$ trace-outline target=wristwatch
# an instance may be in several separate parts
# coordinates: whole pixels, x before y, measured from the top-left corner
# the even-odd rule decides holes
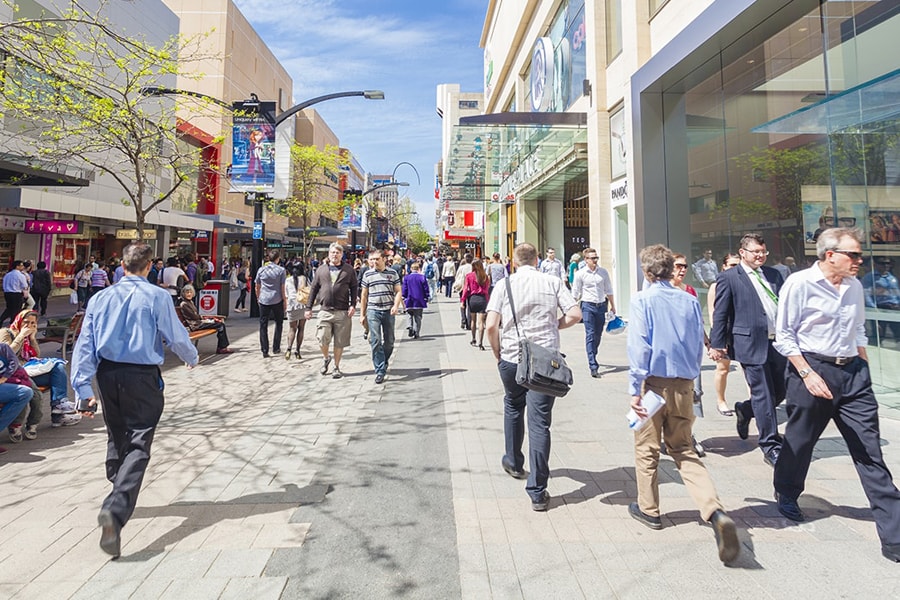
[[[811,369],[807,368],[805,368],[798,371],[798,375],[803,379],[804,379],[811,373]]]

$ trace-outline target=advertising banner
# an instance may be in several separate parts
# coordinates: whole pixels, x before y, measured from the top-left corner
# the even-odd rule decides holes
[[[246,102],[236,102],[233,106],[234,113],[233,120],[232,161],[230,169],[231,191],[273,193],[275,188],[275,102],[250,103]]]

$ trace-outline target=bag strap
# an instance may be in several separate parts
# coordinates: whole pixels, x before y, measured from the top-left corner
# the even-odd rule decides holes
[[[518,326],[515,307],[511,289],[511,285],[508,277],[504,278],[506,282],[507,294],[510,305],[511,310],[513,317],[513,319],[517,334],[517,338],[521,339],[521,335]]]

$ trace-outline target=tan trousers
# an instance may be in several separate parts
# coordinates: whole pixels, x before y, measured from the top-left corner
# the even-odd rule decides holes
[[[699,509],[704,521],[708,521],[714,512],[723,508],[707,470],[693,449],[691,440],[694,417],[693,406],[693,381],[688,379],[649,376],[645,381],[643,391],[652,390],[664,398],[667,404],[655,414],[651,420],[635,433],[635,455],[638,502],[641,511],[650,516],[660,516],[659,503],[658,468],[661,438],[664,434],[669,456],[674,460],[688,492]]]

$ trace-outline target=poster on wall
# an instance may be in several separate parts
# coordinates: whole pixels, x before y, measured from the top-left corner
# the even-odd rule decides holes
[[[834,213],[832,203],[828,202],[803,202],[802,212],[803,216],[804,240],[807,247],[814,247],[821,231],[834,226]],[[867,221],[867,205],[863,202],[838,202],[838,227],[860,227],[865,233]]]
[[[625,109],[621,109],[610,116],[610,146],[611,168],[611,177],[613,180],[626,175],[627,167],[626,133],[625,130]]]
[[[232,163],[230,169],[230,191],[272,193],[275,187],[275,102],[248,103],[244,102],[234,102]]]

